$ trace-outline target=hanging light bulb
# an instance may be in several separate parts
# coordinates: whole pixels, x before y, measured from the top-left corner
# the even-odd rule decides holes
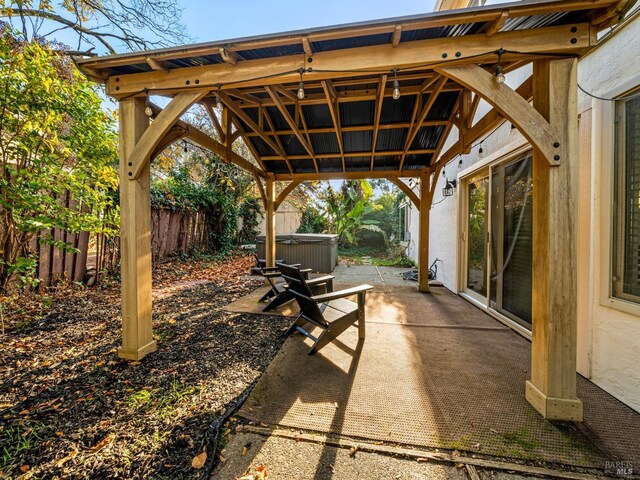
[[[216,109],[219,113],[222,112],[223,108],[222,100],[221,99],[219,95],[216,95]]]
[[[149,117],[153,116],[153,110],[151,107],[149,96],[147,93],[145,107],[144,114]]]
[[[185,141],[184,146],[183,150],[185,152],[183,153],[188,153],[188,145]]]
[[[461,159],[460,157],[458,164],[458,168],[460,169],[462,167],[463,163],[462,157]]]
[[[502,84],[506,81],[506,77],[504,73],[503,69],[501,65],[496,66],[496,73],[495,77],[497,84]]]
[[[299,87],[297,93],[297,95],[298,99],[302,100],[306,97],[305,96],[304,84],[302,80],[299,83]]]
[[[485,152],[483,146],[481,145],[478,151],[478,154],[479,158],[484,158],[485,156]]]
[[[517,127],[513,124],[511,124],[511,128],[510,133],[512,136],[515,136],[517,132]]]
[[[395,101],[399,99],[401,95],[399,82],[396,75],[397,75],[397,69],[393,70],[394,75],[393,88],[392,97]]]

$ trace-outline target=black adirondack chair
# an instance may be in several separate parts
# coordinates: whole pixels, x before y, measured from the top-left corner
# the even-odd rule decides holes
[[[314,354],[356,322],[358,322],[359,338],[365,339],[365,308],[366,292],[375,287],[368,285],[362,285],[348,289],[320,294],[314,294],[308,282],[299,268],[290,265],[280,264],[279,268],[288,284],[288,290],[295,298],[300,307],[301,312],[285,334],[287,336],[297,331],[314,341],[314,345],[307,354]],[[320,336],[316,337],[303,328],[309,323],[322,329]],[[344,298],[357,295],[357,303]]]
[[[277,280],[283,277],[278,267],[265,267],[266,263],[256,255],[257,264],[254,268],[258,274],[264,277],[270,285],[270,289],[260,298],[259,302],[268,302],[263,311],[270,311],[279,307],[293,300],[294,296],[289,292],[286,282],[278,282]],[[324,293],[332,291],[332,282],[334,277],[330,276],[319,277],[308,281],[308,275],[313,269],[301,269],[300,271],[309,284],[313,289],[315,293]],[[295,267],[301,267],[297,263]],[[281,261],[277,261],[279,265]]]

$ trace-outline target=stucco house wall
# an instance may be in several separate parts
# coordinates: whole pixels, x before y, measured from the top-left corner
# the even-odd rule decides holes
[[[640,412],[640,305],[610,298],[609,292],[611,252],[612,170],[614,158],[615,107],[613,102],[596,100],[579,91],[580,159],[578,201],[578,334],[577,371],[635,410]],[[578,69],[579,83],[585,90],[606,98],[620,96],[640,86],[640,62],[638,58],[640,31],[640,14],[636,14],[602,41],[598,47],[580,61]],[[429,265],[438,258],[438,279],[453,292],[459,292],[459,251],[460,245],[459,188],[453,197],[442,198],[445,176],[438,178],[430,220],[430,238]],[[474,147],[470,154],[455,159],[444,168],[446,178],[459,180],[476,166],[501,157],[523,145],[524,138],[506,122],[482,144],[485,159],[478,156],[479,146]],[[415,208],[410,208],[408,222],[412,242],[407,254],[417,261],[419,214]],[[530,75],[531,67],[508,74],[507,82],[513,89]],[[475,119],[480,118],[490,107],[482,101]],[[458,138],[454,130],[444,151]]]

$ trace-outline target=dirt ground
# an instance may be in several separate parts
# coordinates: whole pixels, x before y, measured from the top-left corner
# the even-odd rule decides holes
[[[202,473],[191,465],[203,449],[205,431],[231,401],[248,387],[265,369],[281,345],[287,318],[224,312],[221,307],[261,285],[261,280],[245,276],[253,262],[249,256],[237,256],[225,261],[170,262],[154,269],[154,333],[158,342],[158,351],[139,362],[126,362],[117,357],[116,350],[120,343],[120,294],[118,281],[110,280],[91,290],[68,286],[45,296],[13,298],[3,304],[3,316],[8,330],[0,338],[0,453],[0,478],[69,478],[73,479],[196,478]]]

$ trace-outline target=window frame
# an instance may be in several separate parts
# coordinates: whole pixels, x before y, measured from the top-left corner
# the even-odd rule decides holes
[[[626,208],[626,171],[627,167],[626,144],[627,135],[626,122],[626,106],[630,99],[624,99],[615,101],[614,110],[615,121],[614,126],[614,156],[612,200],[611,206],[612,212],[612,232],[611,255],[612,259],[611,268],[611,273],[608,279],[611,287],[611,297],[640,305],[640,296],[624,292],[624,284],[623,280],[624,275],[626,246],[624,241],[626,230],[625,220]],[[640,88],[630,92],[640,94]]]
[[[618,132],[616,128],[616,101],[609,101],[592,99],[592,155],[591,160],[595,177],[596,194],[599,184],[600,202],[593,203],[596,208],[595,226],[600,225],[600,234],[591,237],[598,240],[601,245],[592,244],[592,256],[595,248],[600,251],[599,272],[592,266],[590,272],[599,288],[594,290],[594,301],[602,306],[640,317],[640,303],[615,296],[613,290],[613,276],[614,268],[613,243],[615,239],[614,231],[615,165],[617,138]],[[600,92],[601,96],[608,98],[621,98],[634,93],[640,91],[640,83],[638,78],[633,78],[606,92]],[[597,218],[597,209],[600,214],[600,223]],[[597,181],[599,171],[600,182]]]

